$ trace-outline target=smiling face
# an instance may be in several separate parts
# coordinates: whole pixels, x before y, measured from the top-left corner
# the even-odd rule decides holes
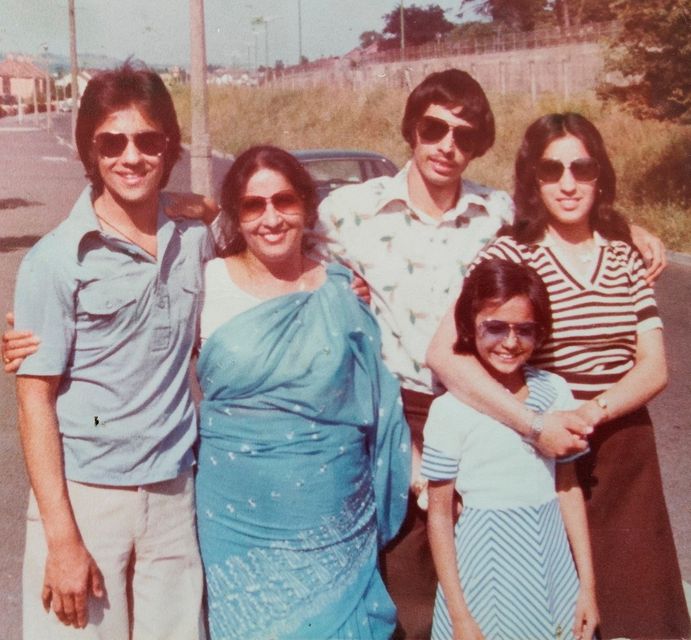
[[[435,142],[423,142],[418,132],[415,133],[415,145],[413,151],[413,166],[420,175],[425,183],[434,188],[457,188],[462,174],[473,156],[472,152],[463,152],[458,148],[453,139],[453,128],[460,126],[472,128],[472,125],[461,117],[462,107],[447,107],[437,104],[431,104],[424,113],[423,117],[427,116],[441,120],[449,125],[449,129],[443,137]]]
[[[302,251],[302,240],[304,232],[305,216],[304,206],[300,205],[298,209],[291,208],[287,213],[277,210],[271,200],[264,203],[266,207],[261,217],[248,221],[240,220],[239,229],[250,253],[264,264],[279,264],[296,258]],[[259,168],[248,181],[243,197],[254,196],[269,199],[275,194],[295,191],[294,187],[283,174],[268,168]]]
[[[133,135],[145,132],[162,132],[162,128],[153,123],[135,104],[127,108],[115,111],[109,114],[94,131],[94,138],[103,133],[126,134],[128,138],[127,146],[120,155],[113,157],[105,157],[93,149],[99,173],[104,183],[104,197],[111,198],[125,208],[131,206],[152,205],[156,203],[164,168],[164,155],[148,155],[141,152],[134,143]]]
[[[520,369],[530,358],[535,348],[535,342],[521,335],[520,328],[513,326],[505,337],[501,338],[484,331],[482,324],[487,321],[502,321],[516,325],[535,322],[534,309],[527,295],[517,295],[502,303],[494,303],[490,302],[481,308],[475,319],[475,344],[478,357],[495,378],[508,387],[511,381],[523,378]]]
[[[595,201],[597,186],[597,180],[591,181],[577,181],[568,167],[573,161],[591,157],[579,138],[569,134],[554,140],[545,148],[541,158],[560,161],[566,167],[558,181],[554,182],[539,182],[540,195],[550,216],[548,226],[557,229],[567,227],[571,230],[578,228],[583,231],[589,231],[589,215]]]

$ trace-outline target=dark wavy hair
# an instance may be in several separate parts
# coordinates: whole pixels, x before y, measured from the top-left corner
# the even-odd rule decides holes
[[[263,145],[251,147],[238,156],[225,176],[221,187],[221,213],[218,218],[219,254],[223,257],[239,253],[246,249],[246,244],[239,230],[239,201],[245,194],[248,182],[259,169],[270,169],[284,176],[302,199],[305,212],[305,228],[310,229],[316,224],[318,199],[315,184],[309,173],[293,155],[283,149],[273,146]],[[303,238],[303,248],[305,245],[305,238]]]
[[[616,190],[616,176],[601,135],[595,125],[578,113],[554,113],[543,116],[531,124],[526,131],[515,162],[514,200],[516,211],[513,226],[501,232],[511,234],[518,242],[529,243],[539,240],[543,235],[549,219],[549,213],[540,195],[540,186],[535,173],[537,163],[550,143],[569,134],[580,140],[590,156],[598,162],[601,170],[596,184],[596,195],[590,214],[591,228],[607,239],[631,241],[629,226],[623,216],[614,209]]]
[[[461,116],[481,132],[479,144],[472,157],[480,157],[493,146],[495,138],[495,130],[494,117],[487,98],[479,83],[466,72],[459,69],[448,69],[430,74],[412,91],[407,100],[401,127],[402,135],[412,149],[416,146],[416,125],[431,104],[453,107],[458,106],[462,107]]]
[[[75,134],[77,148],[87,176],[91,182],[97,195],[103,191],[103,182],[98,169],[97,159],[93,147],[94,132],[111,113],[134,106],[142,110],[149,120],[159,126],[168,138],[168,143],[163,156],[163,173],[159,188],[165,187],[173,167],[181,154],[180,131],[172,98],[161,78],[155,73],[143,65],[139,66],[127,61],[120,67],[98,73],[89,81],[81,98],[77,119]]]
[[[527,265],[496,258],[492,258],[479,263],[465,279],[461,293],[456,303],[454,314],[457,338],[453,348],[455,353],[471,353],[477,355],[475,340],[475,322],[478,314],[486,304],[502,304],[514,297],[524,295],[530,300],[533,310],[534,318],[540,328],[540,341],[544,341],[551,333],[552,325],[552,316],[548,293],[542,280],[536,271]]]

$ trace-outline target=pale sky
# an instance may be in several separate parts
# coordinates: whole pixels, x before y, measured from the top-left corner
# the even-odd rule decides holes
[[[263,25],[252,27],[252,18],[263,16],[268,22],[269,61],[272,66],[279,59],[290,65],[298,62],[298,4],[302,15],[302,51],[310,60],[325,55],[342,55],[359,44],[359,35],[365,30],[383,30],[383,15],[400,6],[399,0],[205,0],[208,63],[254,65],[256,41],[258,65],[265,64],[265,30]],[[79,53],[102,54],[121,59],[133,55],[149,64],[175,63],[189,64],[189,0],[76,0],[77,44]],[[45,42],[51,53],[69,55],[67,0],[0,0],[0,52],[14,52],[37,55]],[[448,10],[446,18],[456,23],[459,1],[442,0],[436,3]],[[417,0],[418,6],[427,6],[429,0]]]

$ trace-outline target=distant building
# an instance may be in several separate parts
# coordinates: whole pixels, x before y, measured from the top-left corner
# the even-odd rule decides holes
[[[71,72],[63,76],[59,79],[55,81],[58,96],[64,99],[72,96],[72,77]],[[90,79],[94,75],[95,71],[82,69],[78,72],[77,77],[78,96],[82,95]]]
[[[37,65],[31,58],[23,56],[17,56],[10,54],[0,64],[0,93],[6,95],[12,95],[24,102],[32,101],[35,87],[40,94],[46,95],[46,71]]]

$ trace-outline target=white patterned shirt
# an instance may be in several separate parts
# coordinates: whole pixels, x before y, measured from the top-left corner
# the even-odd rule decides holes
[[[345,186],[331,193],[320,205],[319,221],[315,230],[317,237],[327,241],[324,250],[332,258],[346,264],[362,275],[370,287],[373,309],[381,326],[384,361],[405,388],[426,393],[435,391],[431,371],[424,365],[426,350],[444,314],[458,296],[465,273],[478,252],[493,238],[500,226],[513,219],[513,204],[508,194],[466,180],[462,180],[462,193],[456,205],[438,220],[415,208],[408,191],[409,162],[396,176],[373,179],[361,184]]]

